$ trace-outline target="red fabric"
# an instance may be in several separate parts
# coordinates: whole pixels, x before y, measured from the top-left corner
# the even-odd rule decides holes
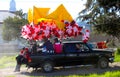
[[[20,51],[20,55],[21,55],[27,59],[29,63],[30,61],[31,63],[31,59],[29,53],[28,48],[24,48],[26,49]]]
[[[102,49],[107,48],[106,44],[103,40],[102,42],[98,42],[97,45],[99,49]]]
[[[55,53],[61,53],[62,51],[62,47],[61,43],[56,43],[52,46],[54,46]]]
[[[98,42],[97,45],[99,49],[103,49],[102,44],[103,46],[102,42]]]

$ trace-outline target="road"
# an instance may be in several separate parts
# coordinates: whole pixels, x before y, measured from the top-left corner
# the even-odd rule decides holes
[[[69,67],[61,68],[59,67],[55,68],[55,71],[50,73],[44,73],[39,69],[36,71],[35,71],[31,68],[27,70],[25,67],[22,67],[20,72],[13,72],[14,70],[14,68],[12,67],[1,69],[0,68],[0,72],[1,76],[0,77],[12,76],[19,77],[25,77],[34,76],[32,77],[37,76],[62,76],[77,75],[85,75],[95,73],[100,74],[104,73],[108,71],[118,71],[119,70],[120,72],[120,62],[115,62],[111,64],[110,65],[109,63],[110,67],[106,69],[95,68],[92,66],[79,66]]]

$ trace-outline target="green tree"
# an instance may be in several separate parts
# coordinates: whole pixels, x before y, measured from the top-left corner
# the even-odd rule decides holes
[[[21,18],[24,18],[25,14],[26,13],[23,13],[22,9],[21,9],[17,11],[16,10],[15,15]]]
[[[79,13],[79,17],[77,17],[83,21],[87,21],[91,24],[94,25],[94,29],[98,32],[101,33],[105,33],[114,37],[119,38],[120,38],[120,32],[119,34],[120,30],[120,0],[87,0],[86,5],[85,3],[86,8]]]
[[[21,10],[16,12],[18,13],[16,14],[15,12],[16,16],[14,18],[10,17],[8,17],[8,18],[4,20],[3,25],[3,29],[2,33],[3,39],[7,41],[11,41],[11,40],[20,38],[21,34],[20,35],[21,31],[21,27],[27,23],[29,22],[27,20],[23,18],[24,14]],[[20,15],[19,16],[19,14],[20,14]]]

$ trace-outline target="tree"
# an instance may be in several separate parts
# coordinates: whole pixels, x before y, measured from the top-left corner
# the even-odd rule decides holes
[[[21,18],[24,18],[25,14],[26,13],[23,13],[22,9],[21,9],[17,11],[16,10],[15,15]]]
[[[27,23],[29,22],[27,20],[23,18],[24,14],[21,10],[19,11],[18,11],[15,13],[16,15],[14,18],[10,17],[8,17],[8,18],[4,20],[3,25],[3,30],[2,35],[4,40],[8,41],[12,41],[11,40],[20,38],[21,33],[20,35],[21,31],[21,27]],[[16,14],[16,13],[17,13],[18,14]]]
[[[86,8],[79,13],[79,17],[77,17],[83,21],[87,21],[91,24],[94,25],[94,29],[98,32],[101,33],[105,33],[114,37],[119,38],[120,38],[120,33],[119,35],[120,29],[120,0],[87,0],[86,4]]]

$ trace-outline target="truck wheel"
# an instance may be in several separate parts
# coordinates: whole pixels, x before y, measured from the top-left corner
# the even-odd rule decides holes
[[[98,63],[98,67],[99,67],[103,69],[108,67],[109,63],[107,59],[103,57],[99,59]]]
[[[41,67],[42,67],[43,72],[52,72],[54,68],[53,62],[49,61],[45,61],[42,65]]]

